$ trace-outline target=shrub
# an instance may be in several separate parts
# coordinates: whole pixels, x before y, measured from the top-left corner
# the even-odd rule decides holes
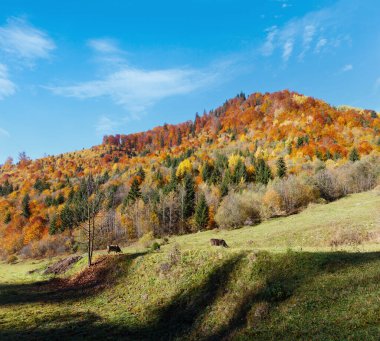
[[[151,250],[154,251],[156,251],[160,249],[160,245],[159,243],[155,241],[151,246]]]
[[[30,258],[51,257],[68,252],[71,252],[73,248],[73,241],[70,237],[60,235],[56,236],[49,236],[41,240],[32,242],[21,249],[20,254],[25,258]]]
[[[228,229],[240,227],[244,225],[251,225],[260,221],[261,217],[261,206],[257,193],[247,190],[240,194],[233,192],[227,195],[222,201],[219,207],[215,216],[215,220],[219,227]]]
[[[332,201],[344,196],[345,193],[343,185],[340,181],[337,175],[334,171],[325,169],[320,171],[315,175],[313,179],[316,187],[318,188],[320,196],[325,200]]]
[[[360,245],[365,241],[369,240],[370,236],[368,232],[355,229],[339,229],[331,239],[329,245],[333,248],[344,245],[349,245],[354,247],[358,247]]]
[[[369,190],[375,187],[377,183],[378,179],[380,175],[380,161],[378,157],[368,158],[364,159],[350,164],[350,163],[340,168],[340,178],[343,185],[346,194],[351,193],[355,193]]]
[[[315,187],[310,184],[306,183],[301,177],[291,176],[285,179],[280,179],[278,178],[271,182],[268,187],[267,192],[274,191],[278,194],[279,198],[273,195],[273,199],[268,203],[274,207],[279,204],[272,201],[276,200],[281,202],[280,206],[283,213],[290,214],[296,213],[299,209],[306,206],[317,199],[318,195]]]
[[[7,263],[9,264],[13,264],[16,263],[18,259],[16,255],[10,255],[7,259]]]

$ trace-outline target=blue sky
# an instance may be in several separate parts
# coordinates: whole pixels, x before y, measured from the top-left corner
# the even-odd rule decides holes
[[[248,93],[289,89],[323,99],[335,105],[345,104],[380,110],[380,3],[376,0],[355,1],[351,0],[330,1],[324,0],[274,0],[260,1],[218,0],[170,1],[70,0],[55,2],[44,0],[1,0],[0,5],[0,164],[10,155],[17,159],[18,152],[24,151],[33,158],[89,147],[100,143],[104,134],[142,131],[164,123],[176,123],[194,118],[195,113],[214,108],[241,91]]]

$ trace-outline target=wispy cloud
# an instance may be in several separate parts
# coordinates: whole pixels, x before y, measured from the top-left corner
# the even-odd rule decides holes
[[[0,127],[0,137],[10,137],[10,133],[6,130]]]
[[[283,52],[282,57],[284,61],[288,61],[291,55],[293,50],[294,42],[291,38],[284,43],[283,50]]]
[[[112,39],[92,39],[88,41],[88,46],[90,47],[97,52],[104,53],[117,53],[121,52],[121,51],[117,45],[116,41]]]
[[[93,80],[68,86],[57,86],[49,88],[54,94],[69,97],[84,99],[100,97],[107,97],[117,104],[122,106],[133,114],[138,114],[145,111],[148,107],[165,98],[176,95],[187,94],[208,84],[213,81],[215,74],[208,72],[187,68],[177,68],[157,70],[146,70],[123,65],[119,70],[109,74],[102,79]]]
[[[0,51],[18,60],[20,60],[28,64],[33,64],[34,61],[38,59],[47,59],[50,55],[51,51],[55,49],[55,45],[52,39],[44,32],[36,28],[23,19],[11,17],[7,20],[6,24],[0,27]]]
[[[327,46],[336,47],[337,42],[341,43],[342,36],[337,33],[337,29],[340,24],[339,15],[341,15],[341,6],[339,2],[337,5],[317,11],[311,12],[302,17],[293,19],[287,22],[282,26],[274,26],[267,29],[265,40],[261,47],[261,53],[265,56],[271,56],[277,51],[281,52],[282,61],[287,62],[295,53],[301,61],[308,52],[319,53],[323,52]],[[343,40],[347,40],[346,36]]]
[[[343,72],[347,72],[353,70],[353,65],[351,64],[346,64],[346,66],[345,64],[341,70]]]
[[[16,90],[16,87],[14,83],[9,79],[8,72],[6,65],[2,64],[0,64],[0,100],[4,99],[5,97],[10,96],[14,94]]]
[[[224,61],[206,70],[187,67],[181,67],[162,69],[147,69],[131,66],[125,58],[126,52],[120,49],[116,41],[109,39],[94,39],[87,42],[89,47],[95,51],[95,56],[100,65],[101,69],[106,71],[103,77],[73,84],[66,86],[53,86],[45,87],[57,95],[81,99],[106,98],[126,109],[132,117],[138,118],[149,107],[166,98],[178,95],[185,95],[213,83],[224,70],[230,67],[229,62]],[[115,123],[105,116],[99,122],[97,130],[105,131],[114,128]]]
[[[104,115],[105,116],[100,117],[95,127],[96,131],[97,134],[103,136],[103,135],[112,133],[115,128],[121,125],[121,122],[110,118],[109,117]]]

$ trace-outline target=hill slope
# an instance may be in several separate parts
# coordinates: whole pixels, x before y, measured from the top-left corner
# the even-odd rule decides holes
[[[379,219],[380,196],[373,191],[354,195],[330,204],[313,206],[298,215],[272,220],[257,226],[221,233],[210,231],[173,238],[158,252],[146,253],[145,249],[125,248],[123,256],[99,256],[98,263],[91,269],[72,276],[86,265],[85,260],[81,261],[70,272],[72,278],[40,284],[33,282],[42,276],[37,274],[27,275],[24,263],[12,265],[0,264],[0,270],[6,274],[12,268],[14,276],[0,279],[0,337],[8,340],[17,339],[85,338],[108,339],[119,337],[126,339],[190,339],[194,340],[245,339],[278,339],[287,340],[304,339],[327,340],[356,339],[377,340],[380,331],[379,288],[380,248],[378,239],[362,240],[359,252],[354,252],[358,246],[343,245],[340,252],[327,251],[328,241],[323,242],[318,235],[330,235],[334,226],[344,221],[342,229],[368,231],[375,239],[380,230]],[[232,246],[228,249],[208,247],[209,237],[223,237]],[[297,227],[302,225],[309,231],[303,240]],[[292,240],[292,251],[285,251],[287,240]],[[29,263],[29,270],[43,265]],[[25,273],[19,273],[19,282],[15,278],[18,268]],[[301,247],[309,247],[309,252],[301,251]],[[254,238],[254,244],[246,243]],[[270,238],[276,235],[282,238]]]
[[[19,162],[14,166],[10,160],[0,168],[0,253],[4,256],[20,253],[25,256],[58,253],[60,248],[69,251],[78,247],[71,238],[71,230],[78,227],[84,221],[78,209],[83,198],[84,178],[90,174],[97,177],[102,193],[107,199],[102,212],[106,218],[98,223],[104,227],[111,220],[115,222],[108,230],[116,232],[104,234],[102,244],[113,241],[128,243],[150,232],[157,236],[185,233],[214,228],[217,223],[214,218],[224,197],[229,193],[239,192],[253,187],[257,190],[278,175],[277,162],[281,157],[288,175],[303,175],[311,178],[318,170],[326,168],[340,174],[345,173],[341,182],[351,181],[356,178],[343,165],[350,160],[355,161],[366,156],[379,157],[380,149],[380,119],[377,112],[346,107],[335,108],[320,100],[286,91],[269,94],[255,93],[247,97],[243,93],[227,101],[224,105],[201,116],[197,115],[195,120],[176,125],[165,125],[143,133],[104,137],[103,144],[90,149],[56,156],[52,156],[32,161],[22,154]],[[355,192],[374,188],[378,170],[367,179],[350,187],[345,183],[333,197],[327,196],[327,200],[332,200],[349,192]],[[209,218],[200,224],[194,217],[195,207],[203,193],[206,197],[209,213]],[[191,176],[191,203],[189,207],[184,207],[183,181],[186,175]],[[354,170],[360,174],[365,174],[369,166],[364,164]],[[273,216],[286,211],[281,203]],[[301,207],[296,207],[285,213],[292,213]],[[43,247],[37,243],[41,240],[45,241]],[[311,202],[319,195],[314,193]],[[134,181],[135,189],[131,190]]]

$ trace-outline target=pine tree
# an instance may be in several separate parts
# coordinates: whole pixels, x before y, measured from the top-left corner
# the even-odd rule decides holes
[[[55,214],[50,222],[49,231],[50,236],[51,235],[54,235],[58,230],[58,222],[57,217]]]
[[[145,177],[146,174],[142,167],[140,166],[138,170],[137,171],[136,175],[140,177],[142,181],[146,178]]]
[[[244,183],[247,179],[247,171],[244,163],[240,157],[235,167],[233,172],[232,179],[235,184],[239,184],[243,179]]]
[[[184,202],[183,215],[185,219],[189,218],[193,215],[195,208],[195,188],[193,180],[191,176],[192,175],[187,174],[184,179],[184,185],[185,191]]]
[[[360,160],[360,156],[356,148],[354,147],[351,151],[349,155],[349,160],[353,162],[358,161]]]
[[[199,230],[206,228],[208,224],[209,218],[209,209],[206,200],[205,195],[202,193],[197,203],[195,210],[195,223]]]
[[[22,202],[22,214],[25,218],[29,218],[31,216],[30,203],[30,198],[29,194],[26,194],[23,199]]]
[[[4,220],[4,224],[7,224],[11,222],[11,213],[9,212],[7,212],[5,217]]]
[[[80,217],[80,214],[76,214],[74,210],[74,208],[73,210],[67,202],[60,213],[60,219],[62,223],[60,229],[62,232],[67,229],[72,229],[76,224],[76,216]],[[78,203],[77,206],[77,212],[79,212],[80,208]]]
[[[282,178],[286,176],[287,170],[286,164],[284,159],[282,158],[284,157],[280,157],[277,161],[277,176],[280,178]]]
[[[126,198],[126,203],[129,204],[133,204],[137,199],[141,197],[141,195],[140,186],[138,180],[135,178],[132,183],[130,190]]]
[[[268,165],[265,161],[265,160],[260,158],[260,159],[257,160],[256,167],[256,181],[265,184],[267,184],[272,177],[271,171],[269,166]]]

